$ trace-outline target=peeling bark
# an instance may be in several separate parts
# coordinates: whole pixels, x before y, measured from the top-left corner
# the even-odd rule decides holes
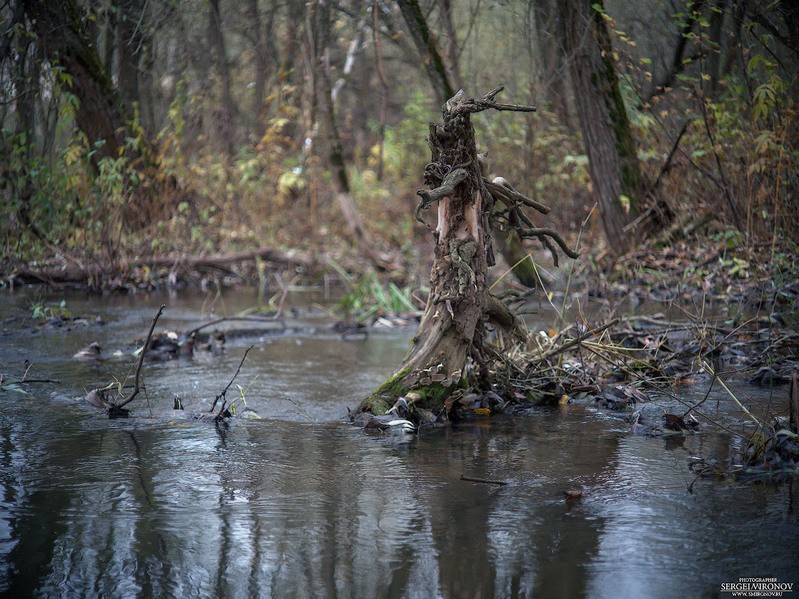
[[[429,189],[417,191],[421,199],[415,215],[423,224],[422,212],[437,203],[438,222],[433,232],[436,242],[434,261],[430,276],[430,292],[424,314],[409,352],[398,371],[361,403],[356,412],[384,412],[400,397],[411,400],[415,408],[437,411],[452,392],[468,383],[465,373],[468,359],[475,361],[478,370],[483,372],[496,351],[489,349],[486,339],[487,326],[492,325],[509,331],[518,337],[527,338],[523,325],[507,307],[489,293],[486,282],[488,268],[494,265],[491,234],[495,199],[488,187],[494,189],[504,208],[503,213],[519,216],[521,205],[531,206],[533,202],[512,189],[486,180],[482,175],[470,114],[490,109],[528,112],[535,108],[497,103],[493,100],[502,88],[498,88],[479,100],[467,99],[461,90],[443,106],[443,125],[430,124],[428,140],[433,156],[425,169],[424,180]],[[526,235],[548,240],[551,236],[563,248],[566,244],[553,230],[534,228],[528,217],[524,217]],[[549,209],[539,205],[539,211],[545,212]],[[568,255],[577,255],[566,248]]]

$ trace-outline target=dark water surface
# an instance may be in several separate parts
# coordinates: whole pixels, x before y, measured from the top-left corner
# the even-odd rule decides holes
[[[199,352],[194,359],[145,365],[147,393],[132,403],[132,419],[109,420],[92,408],[48,398],[57,389],[74,396],[128,374],[135,338],[143,338],[158,304],[169,305],[158,327],[185,330],[202,322],[212,305],[220,316],[256,304],[255,293],[239,290],[212,304],[205,297],[67,297],[66,307],[91,321],[70,331],[42,329],[21,319],[34,301],[59,302],[62,296],[36,296],[30,291],[0,295],[0,316],[6,329],[0,339],[0,372],[18,376],[31,361],[30,378],[58,378],[62,383],[37,385],[29,395],[0,391],[0,594],[12,597],[674,597],[729,596],[719,588],[742,577],[768,577],[799,584],[799,485],[753,485],[700,479],[689,494],[691,455],[724,460],[739,441],[716,432],[676,439],[629,436],[626,423],[583,405],[539,410],[521,418],[496,417],[412,436],[371,436],[344,423],[345,411],[383,379],[403,357],[413,331],[373,333],[368,339],[342,340],[328,329],[329,319],[306,299],[285,330],[232,335],[221,357]],[[227,428],[194,419],[227,384],[250,344],[252,349],[236,381],[246,388],[247,403],[262,419],[234,419]],[[69,356],[94,340],[109,354],[125,354],[98,364],[74,363]],[[566,503],[562,492],[575,486],[585,490],[583,499]],[[720,417],[733,421],[739,416],[718,397]],[[504,486],[463,481],[461,475],[506,482]],[[187,412],[172,411],[173,394],[182,396]],[[687,391],[701,399],[707,386]],[[100,314],[106,325],[90,323]]]

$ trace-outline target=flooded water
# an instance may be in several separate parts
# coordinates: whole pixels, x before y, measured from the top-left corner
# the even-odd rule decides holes
[[[55,389],[73,397],[131,373],[136,338],[143,339],[159,304],[168,304],[158,328],[189,329],[207,320],[211,303],[203,296],[92,297],[24,292],[0,294],[0,373],[17,376],[30,365],[28,377],[61,381],[32,385],[30,395],[0,391],[0,594],[11,597],[635,597],[727,597],[720,585],[752,576],[799,584],[799,485],[697,480],[687,466],[691,455],[725,460],[740,442],[728,434],[710,433],[676,438],[630,437],[625,423],[589,406],[540,409],[520,418],[492,417],[412,436],[372,436],[344,423],[347,412],[401,361],[413,331],[376,332],[365,338],[343,340],[329,330],[329,318],[306,296],[283,329],[269,324],[243,335],[230,335],[223,355],[198,352],[194,359],[144,364],[146,391],[131,404],[132,418],[111,420],[92,408],[49,397]],[[262,419],[235,419],[226,427],[189,416],[206,410],[230,380],[248,346],[253,346],[236,380],[245,390],[246,402]],[[62,298],[72,312],[89,318],[72,330],[44,330],[22,319],[36,302],[58,303]],[[217,315],[231,315],[258,302],[254,292],[236,289],[212,305]],[[104,354],[123,353],[100,363],[76,363],[68,358],[93,340],[101,344]],[[721,396],[711,396],[721,418],[737,418]],[[575,487],[585,491],[582,499],[566,502],[563,491]],[[186,412],[172,411],[174,394],[182,397]],[[707,387],[699,385],[685,396],[701,399]],[[502,485],[465,481],[464,476],[506,483]]]

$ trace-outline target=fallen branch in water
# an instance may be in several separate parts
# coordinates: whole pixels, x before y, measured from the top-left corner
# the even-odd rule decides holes
[[[464,481],[481,483],[486,484],[490,484],[502,486],[509,484],[504,481],[492,480],[473,477],[468,476],[462,474],[460,479]]]
[[[153,320],[144,344],[144,347],[139,357],[139,361],[136,370],[134,380],[134,387],[132,392],[123,400],[119,403],[115,404],[112,403],[108,409],[109,416],[113,417],[122,415],[122,408],[133,400],[137,396],[140,391],[140,375],[146,350],[150,343],[155,326],[165,307],[163,303],[159,309]]]
[[[51,383],[60,384],[61,381],[54,379],[30,379],[23,377],[20,381],[12,378],[7,378],[6,375],[0,374],[0,385],[11,385],[30,384],[34,384]]]
[[[285,324],[282,317],[282,314],[278,313],[272,316],[240,316],[222,317],[196,327],[184,333],[183,336],[187,338],[203,329],[226,322],[239,321],[269,323],[278,322],[281,326],[281,328],[285,328]]]
[[[213,412],[220,399],[223,401],[219,411],[215,417],[217,421],[225,418],[226,404],[226,394],[229,389],[240,372],[242,366],[249,352],[254,346],[250,345],[246,350],[235,373],[227,385],[220,394],[217,395],[209,411],[209,412]]]

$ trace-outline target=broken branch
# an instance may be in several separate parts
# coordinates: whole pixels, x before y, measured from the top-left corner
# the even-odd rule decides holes
[[[595,336],[614,326],[620,322],[620,318],[615,318],[604,325],[586,332],[556,348],[551,349],[540,356],[535,360],[538,362],[543,362],[557,355],[566,351],[590,337]]]
[[[520,203],[533,208],[543,214],[548,214],[551,208],[532,199],[525,196],[517,191],[502,177],[495,177],[491,182],[483,176],[483,181],[486,187],[493,197],[500,200],[507,206],[514,204]]]
[[[134,388],[130,395],[118,404],[113,404],[109,411],[118,411],[133,400],[140,391],[140,375],[146,351],[152,337],[155,326],[162,313],[165,308],[165,304],[162,304],[152,321],[143,349],[139,357],[139,361],[136,370],[134,380]]]
[[[454,188],[468,176],[468,172],[463,168],[456,168],[448,173],[439,186],[429,191],[421,189],[417,191],[417,195],[422,198],[414,213],[416,219],[424,225],[429,227],[428,223],[421,217],[421,212],[427,209],[434,202],[454,194]]]
[[[493,100],[504,88],[504,86],[500,86],[487,94],[481,99],[464,99],[465,93],[461,90],[445,104],[445,110],[453,117],[464,114],[475,113],[490,109],[502,111],[533,112],[537,110],[535,106],[527,106],[511,104],[498,103]]]
[[[246,350],[235,373],[227,385],[220,394],[217,395],[209,412],[213,412],[220,399],[222,399],[222,405],[220,408],[219,412],[216,416],[216,420],[219,420],[223,418],[223,414],[226,406],[226,394],[229,389],[240,372],[242,366],[249,352],[254,346],[250,345]]]

